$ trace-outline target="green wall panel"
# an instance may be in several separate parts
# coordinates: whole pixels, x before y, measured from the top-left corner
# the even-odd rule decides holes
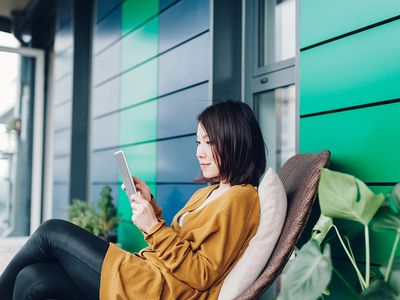
[[[147,242],[144,240],[144,236],[136,226],[130,221],[124,221],[119,224],[118,229],[118,242],[124,250],[131,252],[137,252],[144,248],[148,246]]]
[[[121,108],[143,101],[153,98],[157,97],[157,82],[158,68],[157,61],[158,60],[154,59],[126,73],[121,76]]]
[[[400,113],[400,102],[386,105],[376,106],[366,108],[316,116],[300,119],[300,152],[317,152],[323,149],[328,149],[332,152],[331,161],[331,168],[352,174],[364,181],[369,182],[396,182],[400,181],[400,158],[399,154],[400,144],[399,134],[400,130],[400,123],[398,120]]]
[[[400,61],[399,57],[400,49],[400,20],[398,20],[324,45],[301,52],[300,57],[301,66],[300,73],[300,114],[306,114],[391,99],[400,98]]]
[[[319,0],[300,0],[300,47],[302,48],[346,33],[375,23],[396,16],[400,14],[400,1],[396,0],[386,0],[382,1],[376,0]]]
[[[126,34],[130,31],[136,28],[142,24],[150,18],[154,16],[158,13],[159,9],[159,0],[127,0],[123,5],[121,31],[122,35]]]
[[[158,51],[158,17],[156,17],[137,30],[125,37],[121,41],[122,63],[121,69],[124,70],[128,69],[146,60],[153,56],[157,55]]]
[[[120,144],[124,145],[134,143],[146,141],[151,140],[155,140],[157,137],[157,125],[156,121],[157,111],[157,105],[156,101],[152,101],[142,105],[121,111],[120,116]]]

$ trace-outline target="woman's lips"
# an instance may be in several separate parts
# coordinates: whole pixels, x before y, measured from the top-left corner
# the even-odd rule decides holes
[[[202,169],[207,167],[211,164],[210,163],[206,164],[202,163],[200,165]]]

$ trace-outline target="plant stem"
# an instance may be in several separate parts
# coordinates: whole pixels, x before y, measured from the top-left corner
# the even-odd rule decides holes
[[[332,225],[332,226],[335,230],[342,245],[347,255],[355,270],[357,274],[362,290],[365,290],[366,286],[366,283],[361,273],[356,264],[355,259],[353,259],[345,245],[337,228],[335,225]]]
[[[340,274],[338,270],[336,270],[333,266],[332,268],[334,272],[338,277],[338,278],[342,280],[342,281],[346,286],[354,295],[358,297],[357,293],[355,291],[344,277]]]
[[[386,271],[384,277],[384,281],[387,282],[388,282],[389,278],[393,263],[395,254],[399,240],[400,236],[400,232],[397,232],[394,244],[392,249],[391,254]]]
[[[365,239],[366,255],[366,273],[365,277],[366,283],[366,288],[370,287],[369,286],[370,280],[370,255],[369,238],[369,234],[368,225],[365,225],[364,228]]]

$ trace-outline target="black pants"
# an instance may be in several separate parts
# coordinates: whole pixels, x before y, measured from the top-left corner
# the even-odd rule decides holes
[[[69,222],[61,220],[50,220],[43,223],[28,240],[21,250],[16,254],[0,277],[0,297],[5,300],[44,299],[51,298],[71,300],[90,299],[98,299],[99,295],[101,267],[109,244],[77,226]]]

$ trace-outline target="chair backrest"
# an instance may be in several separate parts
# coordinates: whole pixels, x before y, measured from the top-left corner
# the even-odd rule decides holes
[[[328,149],[321,152],[313,154],[298,154],[290,158],[283,166],[279,172],[280,177],[286,190],[288,203],[286,219],[280,237],[268,262],[264,270],[255,282],[251,285],[249,289],[240,295],[237,299],[243,300],[248,299],[254,299],[261,295],[263,291],[269,287],[281,272],[289,259],[298,241],[310,215],[313,204],[316,197],[318,184],[320,176],[320,169],[328,165],[330,156]]]

